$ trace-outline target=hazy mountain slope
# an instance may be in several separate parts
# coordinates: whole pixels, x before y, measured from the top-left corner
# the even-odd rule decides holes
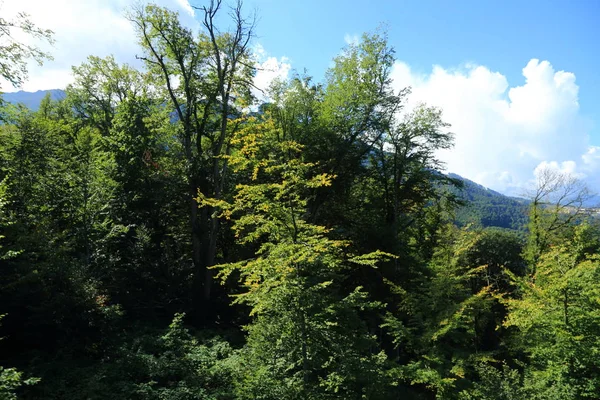
[[[506,196],[498,192],[487,188],[472,181],[455,174],[449,174],[450,177],[458,179],[462,181],[464,185],[462,189],[450,188],[465,204],[456,211],[456,220],[458,225],[463,226],[470,223],[487,227],[498,227],[521,230],[526,226],[527,222],[528,201],[525,199]]]
[[[21,103],[33,110],[37,110],[43,98],[49,93],[54,100],[60,99],[64,98],[65,94],[64,90],[58,89],[53,89],[51,90],[40,90],[35,92],[17,91],[19,92],[6,93],[2,94],[3,99],[7,102],[15,104]]]

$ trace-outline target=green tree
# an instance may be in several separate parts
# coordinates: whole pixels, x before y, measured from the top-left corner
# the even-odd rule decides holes
[[[481,362],[476,368],[478,379],[473,381],[473,387],[460,393],[460,400],[517,400],[527,398],[532,398],[532,393],[527,390],[523,385],[523,377],[519,370],[512,368],[505,364],[503,364],[498,367],[490,363]]]
[[[445,201],[451,201],[444,206],[442,201],[436,204],[442,208],[431,207],[428,211],[426,206],[441,193],[439,183],[457,183],[440,172],[443,166],[437,155],[438,150],[451,148],[453,144],[453,135],[445,130],[450,126],[443,121],[441,110],[421,105],[405,115],[402,121],[391,128],[377,145],[377,150],[373,155],[371,162],[383,193],[384,205],[384,223],[389,227],[395,246],[394,252],[399,253],[398,244],[407,238],[398,237],[418,219],[431,217],[435,214],[442,215],[443,209],[451,205],[452,197],[446,197]],[[429,243],[429,250],[424,253],[425,258],[431,258],[431,250],[436,246],[435,233],[440,224],[427,228],[425,222],[417,225],[429,230],[429,234],[418,229],[415,233],[421,237],[420,241],[424,251]]]
[[[377,350],[376,342],[361,317],[362,312],[375,312],[381,305],[370,300],[360,286],[352,286],[345,278],[348,271],[357,268],[373,267],[377,261],[385,257],[385,253],[373,253],[353,257],[349,252],[349,242],[328,239],[328,229],[306,222],[307,196],[312,189],[331,184],[332,176],[311,171],[314,165],[302,159],[302,146],[287,137],[267,113],[263,120],[249,122],[233,140],[239,147],[228,160],[236,171],[249,177],[249,183],[239,184],[232,205],[200,195],[199,200],[202,206],[212,205],[222,207],[222,217],[234,217],[233,228],[240,243],[257,246],[254,258],[219,266],[221,279],[239,274],[244,290],[236,296],[235,303],[249,304],[254,319],[248,327],[248,342],[242,353],[243,363],[237,393],[242,398],[284,399],[341,397],[346,398],[382,398],[387,389],[385,383],[385,355]]]
[[[92,337],[99,333],[98,325],[103,318],[96,301],[100,293],[92,268],[97,240],[104,235],[105,216],[102,211],[111,195],[112,182],[106,175],[106,154],[97,147],[98,136],[94,130],[79,124],[72,118],[71,111],[65,103],[53,103],[47,98],[36,113],[23,112],[9,125],[4,125],[0,134],[0,148],[4,157],[0,172],[3,179],[7,179],[5,210],[13,223],[3,228],[6,248],[16,256],[0,260],[3,272],[0,282],[1,289],[0,298],[8,315],[3,328],[7,336],[5,347],[9,355],[19,348],[38,348],[42,351],[54,351],[76,333],[81,337]]]
[[[535,281],[528,277],[517,280],[522,296],[506,300],[510,312],[504,325],[518,329],[515,339],[517,348],[529,357],[526,385],[536,394],[533,398],[560,398],[569,399],[596,398],[600,387],[600,377],[596,361],[598,350],[597,338],[600,325],[597,303],[599,292],[596,282],[600,273],[600,264],[597,256],[600,242],[597,229],[587,224],[576,226],[573,238],[554,245],[541,255],[536,266]]]
[[[131,97],[137,98],[148,97],[147,85],[142,74],[128,65],[118,65],[112,56],[105,58],[90,56],[87,61],[77,67],[73,67],[74,83],[68,86],[67,91],[68,100],[72,105],[79,118],[99,130],[104,136],[108,135],[120,103]]]
[[[394,61],[394,50],[388,43],[386,34],[378,32],[371,34],[364,34],[358,44],[350,44],[333,61],[333,66],[327,71],[324,86],[297,92],[312,95],[317,102],[312,101],[307,104],[315,107],[314,117],[309,113],[309,119],[298,119],[298,130],[306,131],[301,121],[313,122],[314,127],[308,131],[312,137],[306,142],[299,140],[300,143],[307,145],[307,159],[318,164],[320,171],[337,176],[331,187],[317,189],[315,198],[310,201],[311,221],[327,225],[334,224],[343,229],[351,229],[352,220],[350,210],[354,205],[350,199],[350,207],[346,206],[358,180],[360,183],[367,173],[366,167],[369,156],[393,127],[404,100],[405,91],[394,92],[390,75]],[[297,97],[296,89],[292,87],[287,93],[292,98]]]
[[[420,385],[439,399],[448,399],[457,398],[458,393],[469,385],[469,375],[476,363],[493,358],[493,352],[483,346],[482,333],[489,322],[491,311],[496,302],[494,290],[491,286],[482,286],[473,285],[484,273],[486,266],[470,265],[464,261],[476,245],[479,238],[479,233],[465,230],[459,230],[451,224],[446,224],[439,233],[439,240],[433,256],[420,280],[416,288],[402,289],[399,285],[394,284],[400,312],[389,312],[385,325],[399,350],[400,360],[397,370],[400,379],[413,385]],[[402,314],[408,314],[403,320]]]
[[[0,365],[0,396],[8,400],[16,400],[17,398],[15,391],[23,385],[32,384],[37,383],[38,379],[23,379],[23,373],[14,368],[5,368]],[[4,253],[2,250],[2,245],[1,241],[4,237],[2,234],[6,226],[13,223],[6,214],[5,209],[6,202],[5,199],[5,195],[7,183],[7,176],[0,183],[0,260],[5,260],[18,254],[16,251],[11,251]],[[0,322],[4,315],[0,315]]]
[[[198,189],[214,198],[222,198],[227,174],[227,163],[222,156],[229,152],[230,137],[237,128],[237,124],[231,123],[232,117],[238,114],[239,103],[248,104],[252,77],[254,70],[249,44],[253,34],[254,23],[243,18],[240,1],[232,10],[234,29],[230,32],[220,32],[216,24],[216,17],[222,7],[221,1],[217,0],[199,9],[202,13],[202,30],[198,37],[179,23],[177,14],[153,5],[133,10],[129,16],[137,32],[144,53],[142,57],[151,75],[173,112],[178,129],[178,135],[186,162],[185,175],[188,183],[189,227],[191,238],[191,257],[195,267],[196,291],[199,299],[206,301],[211,298],[212,276],[210,266],[214,265],[217,255],[217,240],[219,236],[219,221],[211,207],[198,208],[195,198]],[[206,305],[198,305],[198,309],[207,309]]]
[[[174,128],[165,116],[169,111],[152,99],[131,94],[117,105],[108,135],[103,137],[101,146],[110,155],[111,167],[107,172],[114,185],[113,192],[105,210],[107,217],[107,234],[98,240],[95,264],[104,286],[109,288],[114,299],[132,316],[163,319],[189,305],[187,298],[191,284],[189,276],[193,273],[183,238],[187,236],[186,192],[187,188],[184,173],[185,167],[178,157],[181,149],[174,135]]]

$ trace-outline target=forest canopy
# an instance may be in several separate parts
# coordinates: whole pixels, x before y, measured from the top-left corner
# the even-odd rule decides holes
[[[196,33],[182,24],[177,13],[153,4],[131,8],[127,16],[138,37],[140,69],[93,55],[72,70],[74,80],[61,100],[44,99],[37,110],[5,103],[1,104],[0,156],[0,397],[10,399],[483,399],[596,399],[600,390],[600,371],[597,360],[600,349],[599,225],[584,207],[590,192],[575,178],[556,172],[542,173],[530,201],[498,200],[479,188],[462,195],[464,181],[446,173],[438,151],[452,149],[454,137],[441,109],[424,104],[408,109],[409,88],[394,91],[390,74],[396,55],[383,30],[376,30],[347,45],[335,58],[321,83],[305,73],[274,82],[261,100],[255,97],[256,56],[253,52],[256,20],[238,3],[231,5],[215,0],[195,9],[202,28]],[[0,48],[0,74],[17,85],[26,78],[25,59],[41,60],[49,55],[16,42]],[[51,40],[52,32],[37,28],[23,14],[19,23],[0,19],[0,36],[19,26],[31,34]]]

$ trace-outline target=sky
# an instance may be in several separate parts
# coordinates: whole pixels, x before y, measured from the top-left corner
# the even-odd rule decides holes
[[[506,194],[521,195],[534,185],[535,173],[543,168],[554,168],[571,174],[587,182],[593,191],[600,192],[600,26],[600,0],[532,0],[524,1],[502,0],[435,0],[403,1],[381,0],[364,1],[312,0],[244,0],[246,13],[256,12],[258,19],[254,46],[262,64],[255,81],[259,87],[267,87],[275,77],[288,77],[305,70],[319,82],[345,44],[357,41],[363,32],[373,32],[380,26],[388,31],[389,44],[395,48],[397,60],[391,73],[395,89],[412,86],[407,108],[422,102],[440,107],[455,136],[455,148],[438,154],[446,164],[446,169]],[[20,11],[26,11],[38,26],[55,30],[56,45],[48,49],[55,59],[41,67],[31,64],[29,81],[21,88],[30,91],[65,87],[71,80],[71,66],[81,64],[88,55],[105,56],[113,54],[118,62],[140,65],[134,56],[140,52],[132,28],[123,12],[138,0],[4,0],[0,8],[3,17],[8,18]],[[202,5],[201,0],[155,0],[159,4],[180,12],[182,23],[193,28],[199,26],[192,5]],[[0,82],[4,91],[12,91],[4,82]]]

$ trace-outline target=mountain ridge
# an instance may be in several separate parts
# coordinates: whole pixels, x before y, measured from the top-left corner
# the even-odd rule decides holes
[[[53,100],[59,100],[65,97],[65,91],[61,89],[51,89],[49,90],[39,90],[34,92],[30,92],[21,90],[16,92],[12,92],[2,93],[3,100],[9,103],[16,104],[22,104],[35,112],[39,107],[41,102],[46,95],[49,94]]]
[[[460,226],[464,226],[472,224],[484,227],[494,227],[517,230],[524,230],[528,221],[527,215],[529,207],[529,200],[523,198],[508,196],[488,188],[473,181],[453,173],[448,173],[449,177],[461,181],[464,187],[460,188],[449,186],[446,189],[459,198],[464,204],[456,209],[456,224]]]

